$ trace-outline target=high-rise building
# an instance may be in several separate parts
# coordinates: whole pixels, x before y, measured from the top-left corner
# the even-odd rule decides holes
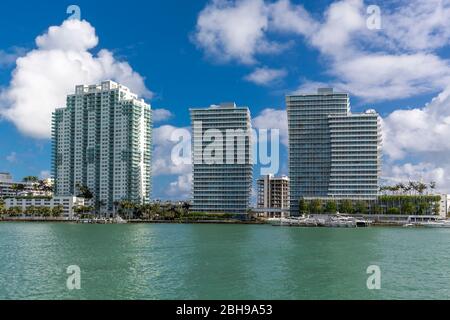
[[[55,181],[55,195],[60,196],[72,196],[77,194],[80,185],[88,187],[94,196],[94,204],[103,214],[111,213],[119,201],[127,200],[137,204],[149,202],[151,191],[151,144],[152,120],[150,106],[140,99],[126,87],[111,81],[105,81],[98,85],[80,85],[75,87],[75,93],[67,96],[67,104],[65,108],[56,109],[53,115],[53,127],[52,132],[53,138],[53,174]]]
[[[249,206],[252,185],[253,167],[251,140],[251,121],[250,112],[247,107],[238,107],[233,103],[224,103],[219,106],[214,106],[204,109],[190,109],[193,131],[192,155],[193,159],[193,201],[192,212],[246,214]]]
[[[286,97],[289,133],[289,164],[290,186],[290,202],[291,214],[297,214],[300,198],[324,198],[362,200],[375,200],[378,194],[378,189],[381,165],[381,126],[378,114],[374,110],[369,110],[364,113],[351,113],[348,93],[336,93],[330,88],[319,89],[316,94],[307,94],[295,95]]]
[[[289,178],[285,176],[279,177],[275,177],[272,175],[266,175],[257,180],[257,188],[258,192],[257,197],[257,204],[258,212],[262,211],[266,215],[270,217],[283,216],[289,207]]]

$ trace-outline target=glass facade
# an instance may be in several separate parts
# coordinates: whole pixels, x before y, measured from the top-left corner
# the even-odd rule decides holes
[[[192,154],[193,158],[193,201],[192,212],[246,214],[249,206],[253,174],[253,169],[251,149],[251,122],[249,109],[245,107],[237,107],[233,104],[224,104],[204,109],[191,109],[190,111],[193,128]],[[213,141],[218,144],[213,154],[214,161],[208,160],[206,156],[207,151]],[[220,134],[222,138],[222,144],[218,143],[220,139],[208,139],[208,132],[214,135]],[[230,134],[237,135],[231,139],[233,147],[226,141]]]
[[[381,130],[379,117],[377,113],[373,111],[353,115],[350,111],[349,95],[345,93],[337,93],[328,88],[318,90],[317,94],[309,94],[295,95],[286,97],[289,133],[289,156],[290,200],[291,214],[298,214],[298,203],[300,198],[338,198],[361,199],[375,199],[377,195],[381,163]]]

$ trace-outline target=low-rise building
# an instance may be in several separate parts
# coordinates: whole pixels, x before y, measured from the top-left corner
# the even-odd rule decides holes
[[[86,205],[84,198],[81,198],[69,196],[61,196],[59,197],[14,197],[5,199],[5,208],[8,209],[12,207],[20,207],[22,210],[22,212],[26,212],[28,207],[48,207],[52,209],[58,206],[62,206],[63,210],[62,216],[68,218],[73,218],[74,214],[74,209],[77,207]]]
[[[272,175],[266,175],[257,180],[257,188],[258,192],[257,201],[257,211],[259,215],[271,217],[275,217],[287,215],[289,207],[289,180],[288,176],[276,177]]]
[[[14,181],[12,176],[10,173],[2,172],[0,175],[0,198],[4,199],[10,197],[35,196],[43,196],[52,197],[53,193],[50,188],[53,186],[53,179],[48,178],[48,179],[43,180],[44,184],[48,187],[47,190],[42,190],[38,188],[38,184],[33,182],[20,182]],[[21,186],[21,188],[16,188],[16,186]]]

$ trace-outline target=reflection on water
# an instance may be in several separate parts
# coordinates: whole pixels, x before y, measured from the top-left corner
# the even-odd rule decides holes
[[[25,223],[0,223],[0,299],[381,299],[450,299],[450,230],[386,228],[348,229],[316,229],[239,225],[149,225],[143,224],[109,225],[51,224]],[[369,291],[366,286],[368,265],[378,265],[382,272],[382,290]],[[77,264],[81,269],[81,290],[69,291],[66,286],[66,267]]]

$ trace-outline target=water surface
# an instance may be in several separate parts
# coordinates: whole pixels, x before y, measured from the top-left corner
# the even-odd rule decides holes
[[[254,225],[194,225],[160,224],[93,225],[50,223],[0,223],[0,299],[450,299],[450,229],[363,228],[359,229],[289,228]],[[66,268],[71,265],[78,265],[81,270],[81,290],[68,290],[66,286]],[[368,290],[366,269],[371,264],[381,268],[381,290]]]

